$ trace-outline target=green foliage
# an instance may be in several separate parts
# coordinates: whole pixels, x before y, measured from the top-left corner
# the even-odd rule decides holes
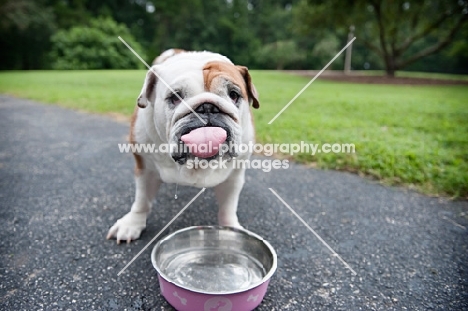
[[[327,63],[341,50],[342,46],[340,46],[340,42],[336,36],[332,34],[327,34],[329,35],[323,37],[323,39],[317,42],[314,46],[312,50],[312,55],[318,62],[325,65]],[[343,58],[341,57],[335,61],[332,65],[335,68],[343,68]]]
[[[381,0],[377,1],[365,0],[346,1],[334,0],[325,1],[317,0],[301,0],[294,10],[295,22],[295,28],[298,33],[313,35],[332,29],[347,32],[350,26],[355,26],[356,45],[360,45],[373,52],[381,61],[389,75],[393,75],[396,70],[400,70],[428,56],[443,50],[452,42],[464,39],[456,36],[468,21],[468,1],[447,1],[443,0],[431,1]]]
[[[68,30],[59,30],[52,38],[53,47],[50,55],[53,60],[52,67],[56,69],[124,69],[141,68],[144,66],[140,62],[117,37],[121,36],[140,56],[145,57],[140,46],[133,37],[126,26],[122,24],[118,24],[110,18],[97,18],[90,21],[88,26],[81,26],[73,27]]]
[[[0,2],[0,60],[0,69],[21,69],[44,68],[48,67],[47,51],[50,47],[50,37],[56,28],[53,11],[49,8],[42,4],[42,1],[23,0],[4,0]]]
[[[82,30],[79,35],[75,30],[74,36],[84,40],[85,33],[89,32],[87,42],[99,41],[101,35],[95,31],[84,31],[85,27],[91,28],[90,22],[93,18],[106,17],[126,26],[146,56],[145,60],[149,63],[163,51],[169,48],[181,48],[189,50],[210,50],[224,54],[234,62],[254,68],[321,69],[346,42],[349,25],[355,25],[357,39],[353,46],[352,69],[381,69],[390,64],[395,68],[405,67],[415,71],[430,71],[460,73],[468,73],[468,63],[466,38],[468,23],[462,23],[462,29],[451,37],[450,30],[462,19],[467,19],[467,1],[457,1],[355,0],[351,1],[329,0],[227,0],[214,1],[192,0],[151,1],[79,0],[0,0],[0,59],[0,69],[27,69],[50,68],[68,68],[72,62],[56,59],[65,56],[66,51],[56,49],[51,53],[51,38],[57,31],[63,37],[63,30],[68,31],[77,27]],[[71,57],[77,61],[76,68],[88,68],[77,58],[80,53],[91,54],[84,56],[91,68],[114,68],[116,61],[106,65],[96,57],[103,51],[84,49],[72,47]],[[453,43],[437,53],[405,65],[411,57],[436,45],[448,35]],[[395,47],[396,52],[391,58],[383,55],[377,12],[380,12],[387,53]],[[122,51],[112,43],[107,58],[112,59]],[[329,68],[337,70],[343,69],[343,57],[339,57]],[[417,39],[406,48],[404,42],[415,35]],[[133,65],[121,63],[121,67],[136,67]]]
[[[229,3],[225,1],[194,1],[175,0],[154,2],[155,8],[154,17],[157,22],[155,26],[155,33],[153,37],[153,43],[150,49],[153,58],[166,49],[175,47],[190,50],[211,50],[225,55],[235,63],[250,66],[254,63],[255,52],[261,42],[254,26],[256,17],[247,5],[247,1],[234,0]]]
[[[305,60],[306,56],[305,52],[301,50],[295,42],[291,40],[286,41],[277,41],[263,46],[257,51],[256,56],[256,61],[262,68],[271,69],[288,69],[292,68],[297,64],[302,62]]]

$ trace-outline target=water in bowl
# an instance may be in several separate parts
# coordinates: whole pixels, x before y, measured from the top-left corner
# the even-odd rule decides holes
[[[177,253],[166,261],[167,265],[163,270],[170,280],[176,284],[186,288],[207,293],[217,293],[237,291],[241,291],[248,288],[254,284],[259,284],[266,274],[266,271],[260,262],[247,254],[235,250],[212,248],[195,248],[181,253]]]

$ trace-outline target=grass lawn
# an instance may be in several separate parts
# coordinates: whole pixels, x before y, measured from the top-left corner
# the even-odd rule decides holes
[[[415,78],[441,79],[442,80],[455,80],[468,81],[468,75],[453,74],[433,73],[420,72],[404,71],[397,71],[395,75],[396,77]],[[385,74],[385,71],[381,70],[353,70],[353,73],[361,75],[381,76]]]
[[[61,106],[92,112],[103,113],[114,112],[129,115],[133,112],[134,106],[145,77],[145,71],[131,70],[97,70],[95,71],[30,71],[0,72],[0,93],[8,94],[20,97],[27,98],[47,103],[59,104]]]
[[[349,170],[373,176],[389,184],[407,185],[416,188],[424,193],[468,198],[468,88],[464,86],[422,86],[353,84],[338,82],[316,81],[271,125],[267,124],[295,95],[309,80],[303,77],[272,71],[252,71],[253,80],[260,94],[261,106],[259,110],[254,111],[258,142],[267,143],[353,143],[356,147],[356,154],[320,153],[313,157],[307,154],[295,155],[294,160],[323,168]],[[145,75],[145,71],[33,71],[29,72],[0,72],[0,93],[8,94],[86,111],[102,113],[115,112],[129,116],[132,112]]]

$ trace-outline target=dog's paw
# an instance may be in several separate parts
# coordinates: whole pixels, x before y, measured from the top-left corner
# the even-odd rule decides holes
[[[107,239],[116,238],[118,245],[121,241],[125,241],[128,243],[139,238],[142,231],[146,228],[146,223],[147,213],[138,213],[130,212],[117,221],[109,230],[107,235]]]

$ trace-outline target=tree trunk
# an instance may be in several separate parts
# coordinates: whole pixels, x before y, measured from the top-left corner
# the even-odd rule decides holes
[[[388,55],[385,61],[385,65],[386,75],[389,77],[395,77],[396,68],[395,63],[395,59],[393,55]]]
[[[386,68],[386,76],[392,78],[396,77],[395,76],[395,70],[392,68]]]

